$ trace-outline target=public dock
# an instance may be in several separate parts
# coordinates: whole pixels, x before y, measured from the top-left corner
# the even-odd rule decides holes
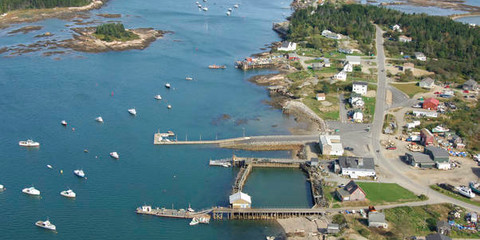
[[[263,208],[259,209],[255,208],[248,208],[238,209],[232,208],[216,207],[211,210],[211,212],[213,219],[218,220],[226,219],[233,220],[243,219],[250,220],[258,220],[279,219],[286,218],[307,216],[318,215],[323,215],[326,213],[326,209],[306,208]]]
[[[212,211],[210,209],[204,210],[197,212],[190,212],[183,209],[178,210],[176,209],[157,208],[153,208],[150,206],[143,206],[136,209],[136,213],[139,214],[158,216],[158,217],[175,218],[188,219],[204,217],[210,218],[210,217],[209,213]]]

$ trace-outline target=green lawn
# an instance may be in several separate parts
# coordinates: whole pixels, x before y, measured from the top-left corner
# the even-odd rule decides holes
[[[309,96],[303,99],[303,103],[311,109],[320,117],[325,120],[338,120],[339,118],[339,112],[338,108],[335,110],[326,112],[322,111],[320,111],[319,107],[321,106],[321,102],[316,100],[316,98],[312,96]],[[327,101],[333,104],[331,105],[333,106],[338,106],[338,97],[334,94],[332,95],[327,95],[326,100]]]
[[[365,182],[357,182],[358,185],[365,191],[367,199],[370,200],[371,204],[375,205],[379,205],[393,203],[409,202],[414,201],[419,201],[419,198],[415,194],[408,190],[394,183],[387,183]]]
[[[374,97],[363,97],[365,104],[365,112],[363,113],[370,115],[370,120],[373,121],[373,119],[375,111],[376,98]]]
[[[311,74],[307,71],[296,71],[298,72],[294,72],[287,75],[287,78],[295,82],[298,81],[302,81],[311,76]]]
[[[419,93],[424,93],[429,91],[418,86],[417,85],[416,83],[410,83],[408,84],[390,84],[393,86],[406,94],[411,98],[416,94]]]
[[[474,201],[470,199],[457,194],[444,189],[436,185],[431,185],[430,188],[443,194],[456,199],[473,205],[480,206],[480,202]]]

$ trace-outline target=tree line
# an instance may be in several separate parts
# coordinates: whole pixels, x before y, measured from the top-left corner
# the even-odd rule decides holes
[[[82,6],[86,5],[92,1],[89,0],[0,0],[0,13],[4,13],[9,11],[21,9],[38,9],[45,8],[66,7],[71,7]]]
[[[375,32],[374,23],[388,27],[397,24],[401,26],[403,33],[390,32],[388,36],[389,40],[385,42],[386,50],[393,55],[404,53],[413,55],[414,52],[423,52],[430,59],[424,64],[427,70],[435,72],[441,80],[456,80],[460,78],[473,78],[480,79],[480,34],[480,30],[462,23],[454,21],[446,17],[436,16],[429,16],[425,14],[408,14],[398,11],[382,7],[354,4],[344,5],[337,7],[331,4],[316,7],[298,10],[292,15],[288,39],[294,41],[312,41],[325,29],[346,35],[358,41],[361,49],[366,53],[372,51],[371,47],[374,40]],[[413,41],[409,43],[398,43],[398,36],[402,34],[412,37]]]
[[[123,24],[119,23],[105,23],[107,24],[103,24],[96,27],[95,35],[102,40],[107,41],[119,40],[124,41],[132,40],[133,39],[138,38],[138,36],[132,32],[126,30]]]

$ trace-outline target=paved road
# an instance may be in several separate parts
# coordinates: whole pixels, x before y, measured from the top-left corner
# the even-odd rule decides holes
[[[423,203],[431,204],[449,202],[480,213],[480,207],[465,203],[465,202],[454,199],[432,190],[426,184],[415,181],[404,175],[403,170],[408,167],[398,159],[386,159],[383,155],[384,150],[380,144],[380,135],[382,130],[385,111],[386,111],[385,99],[388,80],[385,71],[385,54],[383,44],[384,40],[382,36],[383,34],[382,30],[376,25],[376,41],[378,74],[377,95],[375,113],[373,123],[371,130],[372,135],[371,142],[372,149],[370,150],[375,159],[375,163],[379,166],[381,173],[379,180],[386,182],[395,182],[417,194],[424,194],[428,196],[429,200]]]

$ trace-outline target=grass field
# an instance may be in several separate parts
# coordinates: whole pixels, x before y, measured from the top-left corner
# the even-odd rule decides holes
[[[419,93],[424,93],[429,91],[417,86],[417,84],[415,83],[410,83],[408,84],[390,84],[393,86],[406,94],[411,98],[416,94]]]
[[[338,107],[334,108],[330,111],[322,111],[318,108],[321,106],[321,102],[317,101],[313,96],[310,96],[303,99],[303,103],[311,109],[320,117],[325,120],[338,120],[339,118],[339,111]],[[338,98],[334,92],[333,94],[331,94],[327,95],[326,100],[327,101],[333,104],[331,105],[333,106],[338,106]]]
[[[362,182],[357,182],[358,185],[365,191],[367,199],[369,200],[371,204],[375,205],[379,205],[392,203],[396,203],[416,201],[421,200],[415,194],[397,184],[391,183]]]
[[[376,101],[375,97],[364,97],[365,107],[365,114],[370,115],[370,122],[374,121],[373,120],[374,115],[375,111],[375,105]]]

